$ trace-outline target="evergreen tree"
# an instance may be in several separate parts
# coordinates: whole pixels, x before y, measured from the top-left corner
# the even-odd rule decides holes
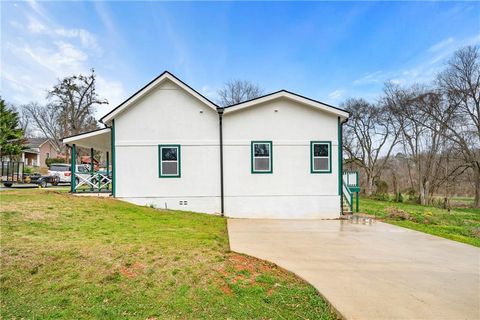
[[[6,104],[4,100],[0,98],[0,158],[7,156],[12,157],[20,154],[26,148],[25,143],[24,132],[20,124],[19,115],[13,108],[9,108]]]

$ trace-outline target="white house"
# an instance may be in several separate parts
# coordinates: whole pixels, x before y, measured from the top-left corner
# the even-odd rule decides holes
[[[170,73],[164,72],[101,119],[106,128],[63,139],[75,152],[76,145],[105,151],[112,164],[111,189],[113,197],[141,205],[155,205],[156,207],[210,213],[222,213],[229,217],[262,218],[337,218],[342,212],[342,195],[346,190],[342,182],[341,147],[342,123],[348,119],[348,112],[330,105],[283,90],[222,109]],[[72,191],[76,192],[76,186],[72,184]]]

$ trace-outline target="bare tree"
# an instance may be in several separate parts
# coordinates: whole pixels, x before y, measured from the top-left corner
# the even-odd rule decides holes
[[[40,105],[37,103],[30,103],[24,107],[36,128],[55,143],[58,148],[63,151],[63,146],[60,140],[63,137],[89,131],[97,128],[97,122],[94,116],[94,108],[98,105],[108,103],[106,99],[103,99],[98,96],[95,89],[95,82],[96,76],[92,68],[90,75],[76,75],[59,80],[58,82],[48,94],[47,98],[49,102],[45,105]]]
[[[349,120],[345,125],[345,132],[343,145],[349,161],[353,162],[359,166],[364,170],[366,179],[365,193],[369,196],[372,194],[374,182],[381,174],[385,168],[391,153],[398,140],[399,131],[393,124],[391,116],[388,109],[382,106],[376,106],[362,99],[349,99],[343,104],[343,108],[350,112],[350,116]]]
[[[220,98],[218,102],[220,106],[227,106],[235,104],[259,97],[263,94],[263,90],[257,85],[245,80],[233,80],[225,83],[224,88],[220,89],[217,93]]]
[[[60,109],[60,121],[67,135],[77,134],[81,132],[97,128],[97,122],[94,116],[94,107],[101,104],[108,104],[108,101],[99,97],[96,92],[95,85],[96,76],[93,68],[90,75],[76,75],[60,80],[48,94],[48,98],[52,106]]]
[[[446,137],[454,143],[463,156],[465,163],[467,163],[473,172],[473,176],[475,193],[474,206],[480,208],[480,91],[480,55],[478,47],[469,46],[457,51],[449,62],[447,67],[443,72],[439,74],[437,81],[439,88],[445,97],[446,103],[440,105],[436,108],[432,109],[430,113],[431,117],[446,127],[447,132]]]
[[[35,102],[30,103],[22,107],[25,113],[29,115],[29,117],[35,125],[36,130],[42,133],[42,135],[49,138],[58,150],[63,150],[63,145],[61,142],[61,138],[65,136],[65,132],[59,120],[60,118],[60,109],[54,106],[50,105],[41,105]]]
[[[420,86],[413,86],[408,89],[403,89],[390,83],[386,83],[384,100],[390,111],[397,127],[400,129],[400,140],[403,151],[407,156],[407,161],[413,164],[408,166],[413,186],[413,178],[410,171],[414,170],[416,179],[420,203],[424,205],[431,203],[433,191],[437,189],[441,176],[438,171],[442,164],[443,159],[440,154],[445,150],[446,142],[444,137],[445,131],[445,126],[431,118],[428,111],[442,103],[442,99],[441,95],[434,91]]]

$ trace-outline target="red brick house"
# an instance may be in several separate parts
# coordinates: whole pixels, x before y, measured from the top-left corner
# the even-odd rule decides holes
[[[46,159],[51,158],[55,158],[63,156],[60,152],[54,145],[50,139],[46,138],[27,138],[27,148],[22,154],[22,160],[26,166],[33,166],[46,167]]]

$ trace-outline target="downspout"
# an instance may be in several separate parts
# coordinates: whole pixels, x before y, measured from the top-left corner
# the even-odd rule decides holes
[[[217,108],[217,110],[219,117],[219,130],[220,162],[220,184],[221,206],[221,215],[223,218],[224,214],[224,183],[223,162],[223,131],[222,122],[223,118],[224,108]]]

